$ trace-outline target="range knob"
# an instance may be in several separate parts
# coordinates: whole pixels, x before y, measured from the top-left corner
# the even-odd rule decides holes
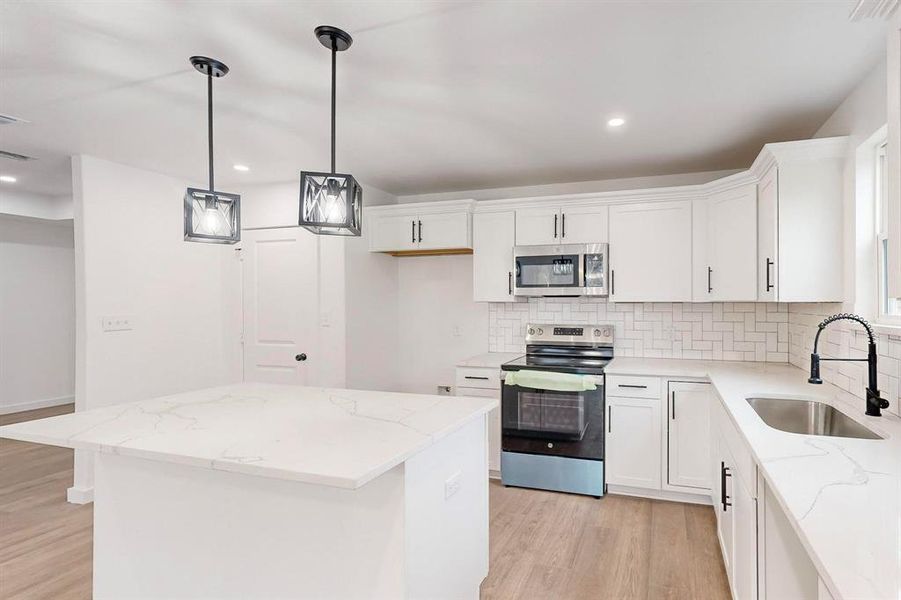
[[[543,329],[539,328],[538,327],[537,334],[539,335],[543,335]]]
[[[596,328],[597,329],[594,329],[593,334],[596,338],[597,337],[601,336],[601,330]]]
[[[603,333],[604,336],[607,337],[611,337],[612,335],[612,330],[608,327],[609,328],[604,328]]]
[[[528,334],[530,335],[534,335],[535,334],[535,330],[533,328],[529,328],[528,330]]]

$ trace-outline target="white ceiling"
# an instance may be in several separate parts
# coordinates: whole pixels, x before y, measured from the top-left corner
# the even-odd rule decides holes
[[[848,1],[541,2],[38,2],[0,2],[0,111],[32,122],[0,128],[0,148],[42,158],[21,170],[20,185],[37,193],[64,194],[70,186],[63,156],[85,153],[202,182],[206,174],[205,81],[188,64],[189,55],[203,54],[224,60],[233,71],[215,84],[217,188],[296,178],[301,169],[328,169],[329,54],[311,34],[317,24],[335,24],[354,35],[354,47],[338,56],[338,169],[390,192],[404,194],[746,167],[764,142],[809,137],[884,53],[884,22],[850,22]],[[621,130],[608,131],[604,123],[613,114],[629,119]],[[241,175],[230,168],[237,161],[251,166],[252,172]],[[0,160],[0,172],[14,172],[22,165]]]

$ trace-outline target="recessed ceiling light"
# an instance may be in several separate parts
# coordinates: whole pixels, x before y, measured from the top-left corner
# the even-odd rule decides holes
[[[251,169],[247,166],[242,164],[234,164],[233,166],[234,170],[242,172],[247,172]]]
[[[619,127],[625,124],[625,120],[624,118],[616,117],[617,118],[612,118],[608,120],[607,124],[611,127]]]
[[[5,183],[15,183],[17,180],[17,178],[13,176],[7,175],[0,175],[0,181],[4,182]]]

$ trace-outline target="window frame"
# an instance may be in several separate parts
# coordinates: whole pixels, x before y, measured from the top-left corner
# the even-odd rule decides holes
[[[877,279],[876,283],[877,301],[877,323],[895,326],[901,325],[901,301],[888,297],[888,251],[889,229],[887,188],[888,178],[887,151],[887,139],[875,146],[874,167],[874,185],[873,189],[875,225],[875,250],[877,265]]]

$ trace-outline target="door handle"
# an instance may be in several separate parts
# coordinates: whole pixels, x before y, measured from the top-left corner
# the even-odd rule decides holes
[[[508,272],[508,295],[512,295],[512,272]]]
[[[727,501],[731,498],[726,494],[726,478],[731,477],[731,473],[728,472],[729,468],[725,466],[725,462],[721,461],[721,502],[724,513],[732,504]]]
[[[672,393],[672,398],[671,403],[672,407],[671,412],[671,416],[672,420],[675,420],[676,416],[675,397],[676,393],[674,390]]]
[[[615,270],[611,269],[610,274],[610,294],[611,296],[615,295]]]
[[[471,380],[485,380],[485,381],[489,380],[489,377],[485,376],[464,376],[464,379]]]
[[[411,221],[411,242],[414,243],[416,242],[416,225],[415,221]]]
[[[422,223],[420,219],[418,222],[418,231],[419,229],[418,241],[421,242],[422,240]]]
[[[708,286],[708,293],[712,293],[712,269],[709,265],[708,267],[707,272]]]
[[[767,292],[774,288],[774,286],[771,282],[771,267],[775,264],[770,258],[766,258],[766,290]]]
[[[295,355],[295,360],[298,362],[302,362],[307,360],[307,356],[304,352],[299,354]]]
[[[554,216],[554,238],[556,239],[558,236],[558,216],[556,213]]]
[[[565,213],[563,213],[561,217],[561,238],[565,238]]]
[[[623,388],[624,388],[647,389],[648,385],[627,384],[617,384],[618,387]]]
[[[608,406],[608,433],[612,433],[612,406]]]

